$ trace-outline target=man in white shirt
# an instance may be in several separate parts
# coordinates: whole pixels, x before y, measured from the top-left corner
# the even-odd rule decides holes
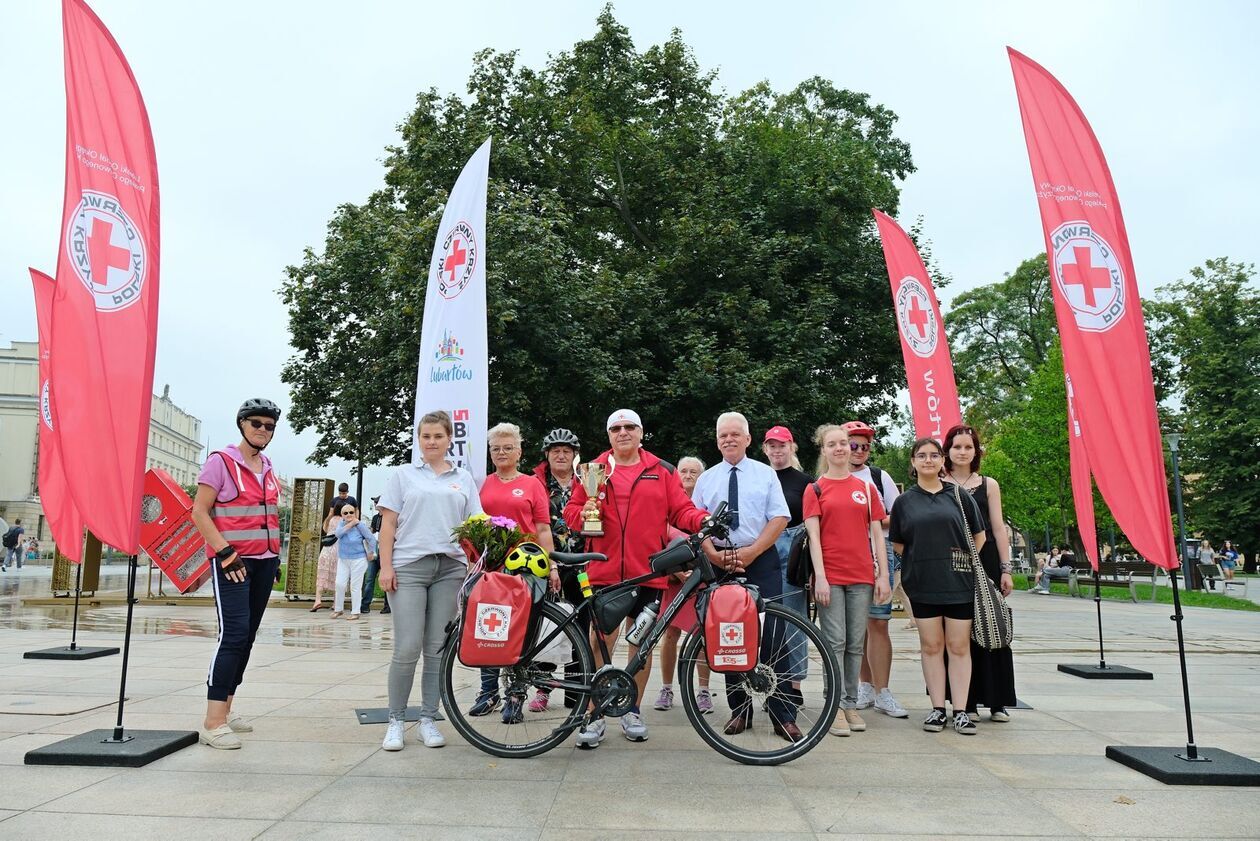
[[[770,465],[746,457],[752,439],[747,420],[741,413],[729,412],[719,416],[716,426],[717,445],[724,461],[702,473],[691,496],[698,507],[711,512],[724,501],[734,514],[728,541],[704,548],[716,570],[725,574],[742,576],[758,587],[763,598],[777,600],[782,594],[781,562],[774,542],[789,522],[790,513],[778,477]],[[788,687],[788,694],[777,693],[769,699],[767,707],[775,734],[789,741],[799,741],[803,737],[796,723],[797,705],[789,698],[791,683],[786,667],[786,658],[773,653],[783,647],[783,629],[778,621],[767,620],[761,645],[761,662],[774,663],[780,686]],[[742,687],[743,677],[728,673],[726,696],[733,715],[724,728],[727,735],[737,735],[751,727],[753,715],[751,700]]]
[[[856,705],[858,709],[874,708],[894,718],[905,718],[909,714],[896,700],[888,688],[892,658],[892,645],[888,627],[892,614],[891,599],[883,604],[872,603],[868,611],[867,632]],[[860,421],[851,421],[843,425],[850,438],[850,474],[872,484],[880,494],[885,511],[890,512],[899,494],[896,484],[886,472],[867,465],[874,437],[874,429]],[[900,560],[893,550],[889,535],[889,517],[882,519],[882,527],[887,551],[890,594],[895,587]]]

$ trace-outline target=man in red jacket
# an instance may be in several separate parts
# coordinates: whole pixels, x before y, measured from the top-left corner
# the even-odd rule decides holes
[[[588,573],[593,586],[609,586],[649,572],[648,556],[667,546],[669,526],[691,534],[699,529],[708,513],[696,508],[684,490],[674,467],[641,447],[643,427],[637,412],[621,408],[608,417],[607,426],[610,448],[594,460],[608,467],[608,479],[597,498],[589,498],[580,483],[565,508],[564,518],[572,530],[581,530],[585,512],[597,511],[603,524],[603,537],[587,538],[587,551],[605,554],[609,560],[588,565]],[[637,694],[635,706],[620,720],[623,733],[629,741],[645,741],[649,735],[639,710],[651,668],[650,659],[636,676]],[[629,615],[630,622],[647,606],[659,600],[667,582],[659,577],[639,586],[639,597]],[[606,734],[603,718],[591,722],[577,733],[577,747],[596,748]],[[610,650],[619,635],[616,630],[607,637]],[[630,646],[629,658],[636,656],[638,647]],[[597,665],[603,665],[597,645]]]

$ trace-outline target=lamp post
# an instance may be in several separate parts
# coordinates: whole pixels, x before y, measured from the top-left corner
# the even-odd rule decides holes
[[[1182,436],[1178,433],[1170,433],[1165,436],[1170,450],[1174,477],[1174,484],[1178,526],[1177,538],[1178,542],[1178,553],[1181,563],[1183,580],[1188,586],[1193,581],[1190,568],[1190,560],[1186,551],[1185,540],[1184,510],[1182,488],[1179,469],[1179,446]]]

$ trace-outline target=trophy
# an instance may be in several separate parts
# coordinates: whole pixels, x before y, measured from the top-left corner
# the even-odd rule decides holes
[[[607,479],[607,469],[604,464],[596,462],[590,462],[578,465],[576,469],[579,480],[589,499],[599,499],[600,492]],[[584,514],[584,522],[580,534],[585,537],[599,537],[604,535],[599,511],[592,511]]]

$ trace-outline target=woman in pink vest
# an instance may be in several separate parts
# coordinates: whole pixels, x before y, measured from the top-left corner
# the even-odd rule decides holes
[[[239,443],[212,453],[200,472],[191,516],[207,544],[207,554],[212,556],[212,578],[219,629],[217,644],[208,672],[207,712],[199,735],[201,743],[217,749],[240,749],[239,733],[252,731],[254,727],[231,709],[236,690],[242,681],[250,652],[278,572],[280,547],[279,488],[270,460],[261,452],[272,440],[281,412],[271,400],[251,398],[237,412],[237,425],[242,437]]]

